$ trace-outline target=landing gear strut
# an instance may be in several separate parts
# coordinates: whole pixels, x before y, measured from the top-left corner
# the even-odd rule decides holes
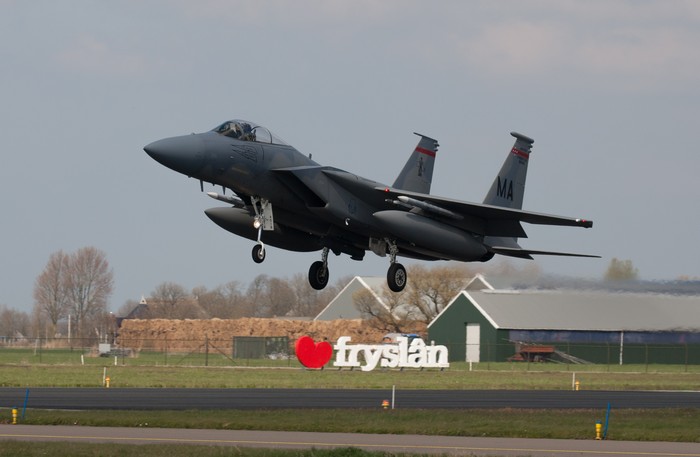
[[[308,277],[311,287],[317,290],[321,290],[327,286],[329,280],[328,259],[329,248],[324,247],[322,253],[322,260],[314,262],[310,267]]]
[[[255,263],[262,263],[265,259],[265,244],[261,241],[262,231],[265,230],[273,230],[274,228],[271,203],[266,199],[255,197],[251,197],[251,200],[255,214],[253,225],[257,230],[257,243],[252,250],[252,258]]]
[[[389,248],[390,260],[391,263],[387,273],[387,282],[389,289],[395,292],[400,292],[405,288],[407,281],[407,276],[406,271],[403,265],[396,262],[396,257],[398,253],[398,249],[395,242],[387,239],[387,244]]]

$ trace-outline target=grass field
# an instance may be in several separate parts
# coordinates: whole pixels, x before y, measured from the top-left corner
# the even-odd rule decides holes
[[[94,363],[84,365],[0,364],[0,387],[101,387],[104,374],[110,377],[112,387],[260,388],[389,388],[394,385],[403,389],[525,389],[571,390],[574,375],[583,390],[700,390],[700,372],[681,372],[671,367],[660,366],[657,371],[615,372],[599,367],[600,371],[592,371],[591,366],[585,366],[591,371],[549,371],[546,365],[540,364],[542,371],[512,369],[513,364],[502,364],[502,370],[469,370],[465,367],[443,370],[378,370],[368,372],[332,369],[308,370],[298,367],[261,368],[247,367],[207,367],[107,365]],[[665,367],[670,371],[660,371]]]
[[[311,449],[307,450],[279,450],[209,446],[181,445],[139,445],[111,444],[107,446],[103,444],[75,443],[39,443],[17,442],[4,442],[0,450],[0,457],[44,457],[48,455],[55,457],[91,457],[95,456],[106,457],[140,456],[161,457],[189,457],[195,455],[199,457],[237,457],[241,456],[250,457],[401,457],[406,456],[419,457],[425,454],[391,454],[380,452],[369,452],[360,450],[356,448],[349,448],[330,450]]]

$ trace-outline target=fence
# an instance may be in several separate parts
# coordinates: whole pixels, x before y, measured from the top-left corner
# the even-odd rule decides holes
[[[120,340],[120,344],[95,343],[94,339],[56,338],[17,339],[8,338],[0,341],[0,364],[21,364],[103,365],[107,364],[173,366],[219,366],[300,367],[294,352],[294,341],[286,336],[276,337],[237,337],[226,339],[213,339],[207,338],[188,340],[167,338]],[[507,370],[560,371],[687,371],[700,372],[700,345],[660,345],[644,344],[626,345],[622,348],[612,344],[535,344],[519,345],[514,343],[480,344],[476,352],[468,350],[463,344],[446,344],[450,358],[450,369]],[[464,357],[468,354],[480,354],[471,364]]]
[[[60,338],[8,339],[0,342],[0,364],[106,364],[136,365],[235,366],[280,366],[298,364],[288,338],[284,337],[238,337],[226,340],[205,338],[196,340],[150,339],[121,339],[119,345],[107,343],[95,343],[94,339]]]
[[[687,372],[689,367],[700,369],[700,344],[629,344],[623,345],[607,343],[588,344],[580,343],[520,343],[506,342],[498,344],[483,343],[468,345],[463,343],[445,344],[450,355],[450,362],[469,362],[467,354],[476,359],[470,362],[493,363],[508,363],[525,365],[534,369],[541,369],[543,365],[562,367],[567,370],[576,365],[576,370],[592,365],[597,367],[604,366],[606,370],[624,367],[647,370],[650,366],[667,365],[682,366]]]

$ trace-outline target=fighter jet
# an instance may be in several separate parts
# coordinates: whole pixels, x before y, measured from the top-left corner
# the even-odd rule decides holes
[[[285,142],[265,127],[243,120],[227,121],[207,132],[157,140],[143,148],[147,154],[166,167],[200,181],[200,190],[204,191],[204,181],[222,187],[222,193],[208,192],[209,196],[228,205],[205,210],[205,215],[225,230],[254,241],[252,260],[259,264],[266,259],[267,245],[298,252],[321,251],[321,259],[310,266],[308,276],[310,285],[317,290],[323,289],[329,281],[328,255],[348,254],[353,260],[363,260],[366,250],[383,257],[389,256],[388,285],[393,292],[402,292],[407,282],[406,269],[396,260],[399,256],[424,260],[489,261],[495,254],[528,259],[535,255],[598,257],[590,255],[523,249],[517,239],[527,237],[521,223],[592,228],[590,220],[522,211],[527,168],[534,140],[524,135],[512,132],[515,141],[482,204],[430,195],[430,190],[438,143],[432,138],[418,134],[419,141],[394,183],[389,186],[334,167],[320,165]]]

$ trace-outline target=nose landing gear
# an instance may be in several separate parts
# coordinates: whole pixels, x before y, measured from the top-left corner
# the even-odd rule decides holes
[[[268,200],[257,197],[251,197],[251,200],[255,214],[253,225],[256,230],[257,228],[257,243],[252,250],[252,258],[255,263],[262,263],[265,259],[265,244],[261,241],[262,231],[265,230],[274,230],[274,226],[272,210],[272,205]]]
[[[252,252],[252,258],[255,263],[262,263],[265,259],[265,250],[264,245],[262,242],[258,241],[259,244],[257,244],[253,247]]]

